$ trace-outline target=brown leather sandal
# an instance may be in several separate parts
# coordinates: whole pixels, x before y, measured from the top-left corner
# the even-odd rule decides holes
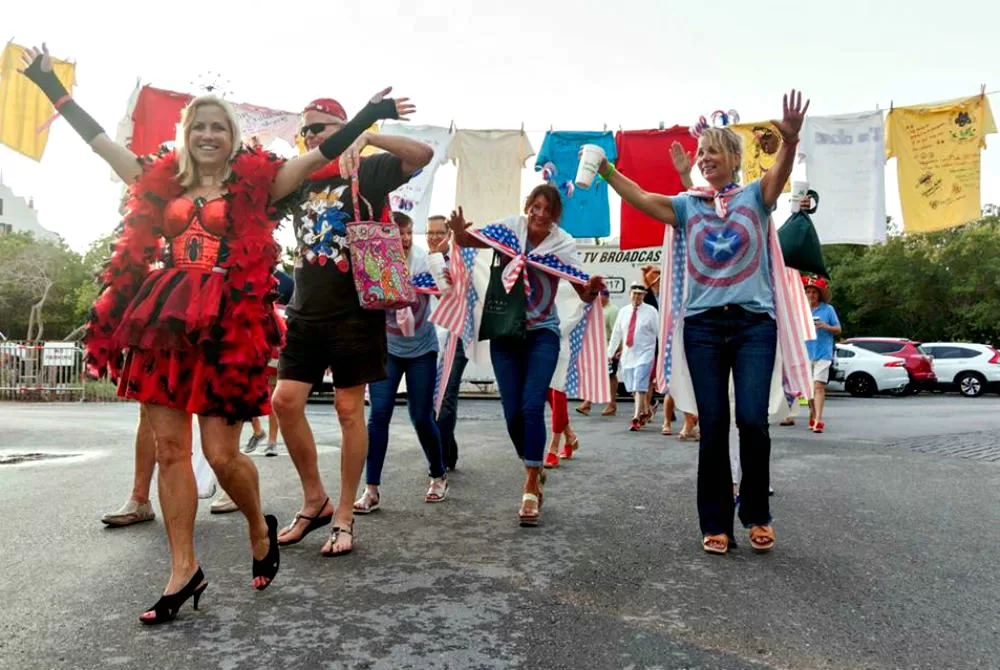
[[[346,527],[339,525],[334,525],[332,529],[328,540],[321,549],[320,554],[325,557],[334,557],[343,556],[351,553],[354,549],[355,540],[354,525],[354,520],[352,519],[351,523]],[[351,547],[345,550],[336,551],[332,549],[338,542],[341,534],[349,535],[351,538]],[[330,550],[326,550],[329,545]]]
[[[704,535],[703,542],[703,550],[707,553],[721,555],[728,553],[729,545],[729,537],[725,534]]]
[[[749,537],[751,546],[754,551],[758,553],[766,553],[773,549],[776,540],[773,527],[769,525],[756,525],[749,528]]]

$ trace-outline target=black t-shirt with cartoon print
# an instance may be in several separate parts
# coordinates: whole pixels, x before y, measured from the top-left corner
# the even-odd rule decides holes
[[[350,179],[339,176],[307,182],[283,205],[291,209],[299,253],[294,266],[295,289],[287,313],[290,317],[303,321],[318,322],[339,319],[362,312],[352,275],[347,237],[346,224],[355,220]],[[359,169],[359,185],[361,194],[371,205],[375,212],[369,212],[364,202],[360,203],[361,218],[380,221],[389,193],[408,181],[410,177],[403,172],[401,159],[389,153],[382,153],[362,159]]]

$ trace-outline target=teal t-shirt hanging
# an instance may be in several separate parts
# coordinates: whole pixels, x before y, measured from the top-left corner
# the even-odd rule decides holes
[[[560,191],[563,196],[563,214],[559,226],[575,238],[610,237],[610,213],[608,199],[608,184],[602,179],[596,178],[589,189],[575,188],[573,197],[567,198],[562,184],[575,179],[579,161],[579,148],[585,144],[595,144],[603,148],[609,161],[617,160],[617,151],[612,132],[586,131],[553,131],[546,134],[535,163],[535,170],[541,172],[546,164],[551,162],[556,168],[555,183],[560,186]]]

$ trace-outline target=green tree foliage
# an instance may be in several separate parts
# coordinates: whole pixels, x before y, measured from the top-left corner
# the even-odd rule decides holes
[[[77,305],[79,287],[89,282],[89,276],[84,267],[80,255],[73,251],[61,240],[57,242],[41,241],[26,233],[11,233],[0,236],[0,330],[10,339],[22,339],[29,336],[29,325],[33,325],[31,337],[43,339],[60,339],[79,325]]]
[[[100,287],[97,276],[111,254],[114,242],[117,238],[117,232],[113,231],[92,242],[82,259],[82,264],[85,271],[94,281],[87,281],[77,288],[75,301],[76,305],[75,317],[79,325],[84,324],[88,313],[96,298]]]
[[[924,341],[969,341],[983,343],[1000,343],[1000,218],[994,208],[988,207],[983,218],[971,224],[932,234],[891,236],[886,244],[868,247],[848,246],[827,246],[824,251],[831,278],[833,302],[844,325],[844,336],[882,336],[907,337]]]

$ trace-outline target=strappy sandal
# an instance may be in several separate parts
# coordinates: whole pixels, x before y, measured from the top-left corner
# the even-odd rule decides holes
[[[679,440],[684,441],[697,441],[701,438],[697,430],[692,431],[688,431],[682,430],[678,435]]]
[[[363,494],[353,505],[354,514],[369,514],[378,511],[380,507],[380,493],[372,493],[367,487]]]
[[[632,432],[638,432],[642,428],[642,424],[638,418],[632,418],[629,430]]]
[[[729,549],[729,537],[725,534],[704,535],[702,547],[705,552],[710,554],[721,555],[727,554]]]
[[[645,410],[640,413],[638,420],[642,428],[652,419],[654,413],[653,410]]]
[[[776,540],[773,527],[769,525],[754,525],[749,530],[749,537],[751,546],[754,551],[758,553],[766,553],[773,549]]]
[[[525,493],[522,495],[521,508],[518,513],[519,523],[521,527],[536,527],[539,523],[541,511],[541,503],[540,496],[532,493]],[[533,514],[529,511],[527,514],[525,504],[530,502],[534,502],[536,506]]]
[[[320,554],[326,557],[334,557],[343,556],[349,554],[353,551],[355,542],[354,523],[353,518],[348,528],[337,525],[333,526],[328,541],[329,546],[335,546],[337,543],[341,534],[346,534],[351,536],[351,547],[345,550],[335,551],[326,551],[326,545],[321,549]]]
[[[439,478],[432,478],[430,482],[429,488],[425,496],[425,502],[430,503],[438,503],[443,501],[447,498],[448,484],[447,477],[443,476]]]
[[[573,458],[575,451],[579,449],[579,438],[577,437],[571,442],[567,441],[562,448],[559,454],[559,458],[569,460]]]
[[[607,406],[601,413],[601,417],[608,417],[615,416],[617,412],[617,407]]]
[[[584,416],[589,416],[591,410],[589,408],[585,409],[581,406],[577,406],[575,409],[576,412]]]
[[[329,502],[328,497],[319,508],[319,512],[314,516],[308,516],[301,513],[296,514],[292,523],[281,531],[286,533],[292,530],[300,520],[305,520],[309,522],[301,534],[296,539],[282,541],[278,539],[277,546],[290,546],[301,542],[309,533],[330,523],[333,518],[333,513],[321,516],[319,515]]]
[[[672,428],[669,424],[665,424],[662,429],[661,432],[662,435],[669,436],[673,435]]]

